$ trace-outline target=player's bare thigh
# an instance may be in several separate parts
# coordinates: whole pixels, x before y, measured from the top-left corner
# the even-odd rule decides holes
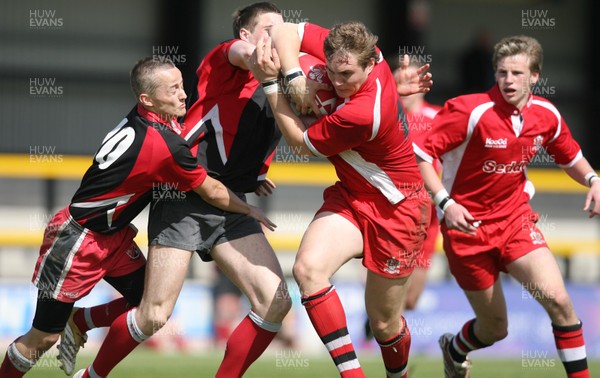
[[[272,248],[263,233],[256,233],[241,238],[225,242],[214,246],[211,252],[211,256],[228,278],[248,297],[254,312],[268,321],[280,322],[288,311],[291,303],[280,264]]]
[[[541,247],[519,258],[507,265],[508,272],[545,308],[554,323],[558,325],[570,325],[575,324],[579,321],[576,315],[564,284],[562,276],[555,258],[547,247]]]
[[[363,250],[363,240],[361,232],[352,222],[338,214],[330,212],[324,212],[317,215],[308,227],[302,239],[294,266],[294,275],[300,286],[301,296],[308,296],[329,285],[329,279],[340,267],[353,258],[362,256]]]
[[[156,331],[156,326],[164,324],[171,315],[186,276],[192,252],[176,248],[157,245],[151,245],[149,248],[146,268],[144,293],[136,314],[136,319],[143,332],[150,335]]]

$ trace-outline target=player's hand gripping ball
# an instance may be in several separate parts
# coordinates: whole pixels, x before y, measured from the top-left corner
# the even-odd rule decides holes
[[[329,85],[333,88],[327,74],[325,63],[318,58],[305,53],[300,53],[299,58],[300,66],[307,78],[311,80]],[[320,90],[316,93],[316,97],[315,99],[321,115],[327,115],[332,113],[335,111],[338,104],[341,99],[336,95],[335,91],[332,89],[330,90]]]

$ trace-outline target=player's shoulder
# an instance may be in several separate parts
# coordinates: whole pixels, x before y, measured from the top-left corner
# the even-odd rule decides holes
[[[149,133],[153,138],[159,138],[165,141],[169,145],[188,145],[188,142],[180,135],[181,129],[176,126],[168,126],[165,124],[153,122],[146,120]]]
[[[330,30],[327,28],[314,23],[308,22],[300,22],[302,23],[298,23],[298,28],[300,32],[307,33],[326,33],[328,34]]]
[[[470,114],[478,108],[487,107],[491,108],[494,104],[494,102],[489,93],[485,92],[483,93],[476,93],[460,95],[450,99],[445,103],[443,109],[448,110],[455,112],[462,112],[466,114]]]
[[[117,133],[122,132],[127,129],[129,133],[133,132],[136,136],[145,135],[147,131],[147,125],[144,121],[143,117],[139,114],[138,110],[138,106],[136,104],[131,110],[108,134],[105,138],[104,142],[111,137]]]
[[[376,103],[373,96],[368,93],[356,94],[351,100],[345,100],[338,106],[336,111],[330,115],[332,121],[341,125],[351,122],[353,126],[372,126],[374,122],[375,113],[380,114],[383,112],[375,111],[374,107]]]
[[[562,117],[558,109],[552,102],[545,98],[537,96],[533,96],[530,100],[527,105],[533,110],[533,113],[536,118],[550,122],[554,124],[560,124]]]
[[[451,99],[457,102],[459,102],[464,104],[468,104],[473,106],[477,106],[489,102],[493,102],[493,100],[489,93],[485,92],[480,93],[473,93],[460,95]]]
[[[240,39],[230,39],[221,42],[209,51],[204,57],[201,64],[206,64],[215,60],[216,59],[227,59],[227,56],[232,45]]]
[[[530,106],[534,106],[541,107],[555,113],[559,114],[559,112],[556,106],[549,100],[543,97],[533,95],[530,101]]]
[[[150,123],[148,126],[148,135],[145,141],[145,143],[153,145],[153,151],[163,151],[162,153],[168,152],[174,160],[180,164],[188,161],[191,155],[189,142],[181,136],[176,133],[173,129],[163,124],[155,123]]]

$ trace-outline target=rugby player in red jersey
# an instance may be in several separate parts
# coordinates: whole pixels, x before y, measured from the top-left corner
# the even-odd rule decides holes
[[[412,148],[392,72],[375,45],[377,39],[360,21],[336,25],[330,30],[309,23],[276,25],[271,31],[271,38],[259,42],[251,62],[254,75],[263,85],[279,126],[288,144],[302,153],[326,157],[333,163],[340,181],[324,191],[324,203],[304,234],[293,269],[294,276],[299,285],[303,304],[316,331],[328,350],[341,376],[346,377],[365,377],[348,332],[344,309],[330,279],[339,268],[353,258],[361,258],[367,272],[365,299],[367,311],[375,337],[380,345],[387,374],[391,377],[406,377],[411,335],[401,312],[408,279],[414,268],[414,261],[420,256],[429,220],[429,197],[425,191]],[[300,98],[309,93],[306,80],[293,80],[298,76],[300,51],[310,54],[326,62],[327,72],[336,93],[343,101],[332,114],[323,116],[306,128],[292,110],[284,93],[290,94],[293,101],[305,110],[311,102]],[[281,69],[285,76],[283,85],[291,85],[282,92],[276,79]],[[430,86],[429,76],[419,78],[420,70],[414,77]]]
[[[446,377],[468,377],[470,365],[467,355],[473,350],[488,347],[507,336],[508,328],[507,310],[499,277],[500,272],[506,272],[520,282],[542,306],[549,315],[558,353],[569,377],[589,377],[581,322],[574,310],[555,259],[536,223],[539,217],[530,207],[529,201],[534,195],[534,185],[527,179],[526,168],[536,154],[546,151],[569,176],[579,183],[590,187],[584,205],[591,217],[600,213],[600,180],[582,153],[560,113],[550,101],[532,94],[532,88],[538,80],[542,67],[543,49],[536,39],[526,36],[516,36],[503,39],[494,47],[493,64],[497,83],[488,92],[461,96],[448,101],[435,118],[432,130],[417,138],[414,144],[425,183],[434,196],[434,201],[444,212],[444,222],[441,227],[450,270],[467,297],[475,313],[475,318],[468,321],[456,335],[444,334],[439,341],[443,352]],[[434,158],[443,161],[443,175],[441,181],[432,165]]]

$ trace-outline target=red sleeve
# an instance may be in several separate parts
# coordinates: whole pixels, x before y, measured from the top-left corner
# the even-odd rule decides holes
[[[154,143],[153,159],[158,169],[156,171],[156,178],[159,182],[168,183],[174,188],[180,191],[189,191],[201,185],[207,177],[207,172],[203,167],[199,166],[197,162],[184,139],[169,131],[165,131],[157,135],[158,143]]]
[[[229,52],[231,48],[231,46],[236,42],[241,40],[239,39],[232,39],[232,40],[225,42],[221,43],[219,46],[223,55],[225,58],[225,60],[231,64],[231,62],[229,60]]]
[[[431,163],[436,159],[438,159],[447,152],[452,150],[459,146],[466,138],[468,130],[468,122],[470,114],[470,110],[463,98],[459,97],[447,102],[433,120],[431,129],[415,137],[413,145],[417,156]]]
[[[564,119],[558,114],[557,130],[555,138],[548,143],[547,150],[550,155],[554,157],[556,163],[563,167],[569,167],[582,157],[581,149],[579,145],[572,136],[572,135]]]
[[[321,118],[310,126],[306,131],[304,136],[305,142],[314,154],[318,156],[331,156],[350,149],[363,143],[371,138],[373,125],[372,110],[365,111],[364,102],[368,100],[368,96],[359,94],[349,102],[332,114]]]
[[[329,29],[324,28],[314,24],[308,23],[300,23],[298,26],[298,30],[301,40],[301,44],[300,51],[307,53],[320,59],[326,61],[325,55],[323,49],[323,42],[329,33]]]

